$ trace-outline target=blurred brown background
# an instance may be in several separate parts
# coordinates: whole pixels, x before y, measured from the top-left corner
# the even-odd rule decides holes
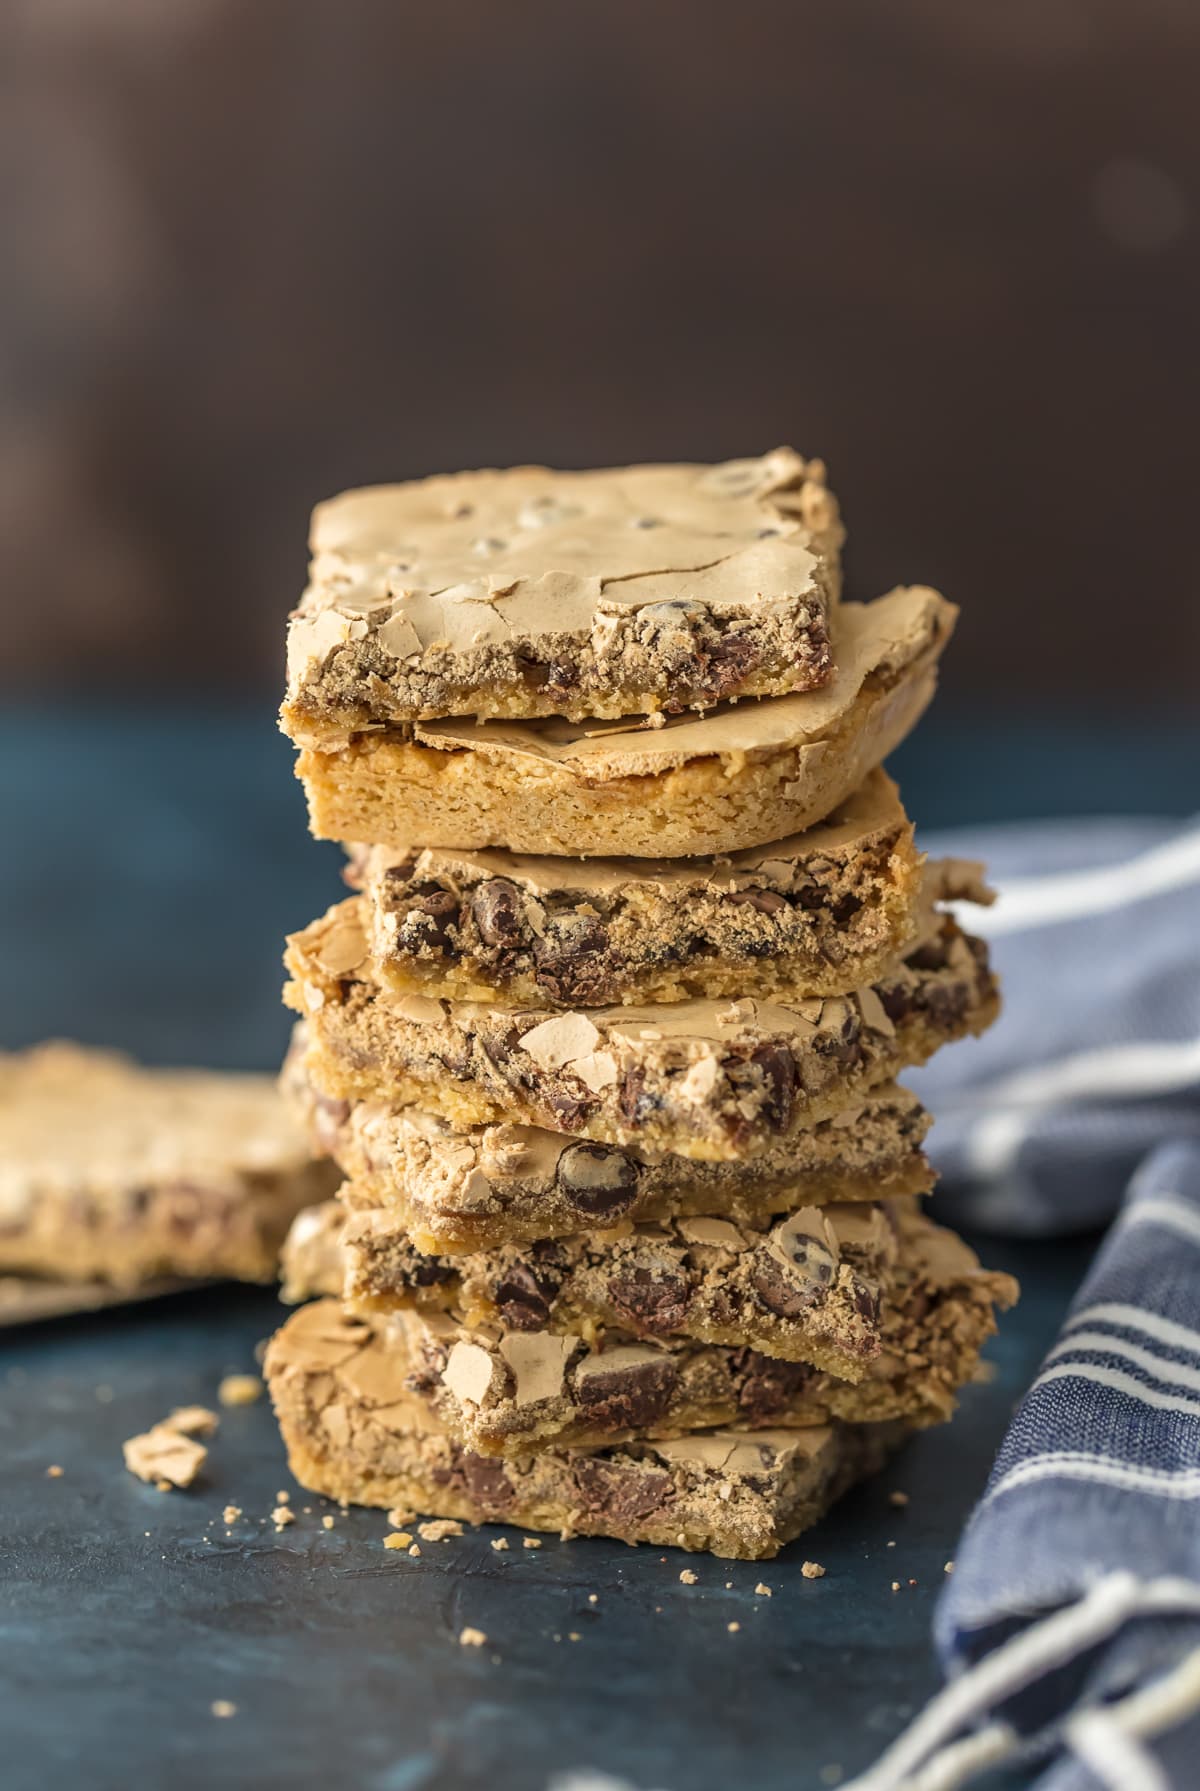
[[[1200,389],[1200,8],[1191,0],[835,0],[598,0],[0,0],[0,590],[5,613],[0,675],[12,692],[276,689],[285,612],[301,586],[309,505],[344,485],[469,465],[540,459],[564,465],[752,453],[784,441],[827,457],[851,527],[851,581],[861,596],[910,578],[938,582],[968,609],[948,685],[961,698],[1102,704],[1131,686],[1142,704],[1187,705],[1197,689],[1200,547],[1194,494]]]

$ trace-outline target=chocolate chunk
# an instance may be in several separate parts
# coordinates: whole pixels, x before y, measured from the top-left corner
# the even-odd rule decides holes
[[[471,908],[480,935],[486,944],[499,949],[512,949],[526,943],[526,930],[521,892],[515,883],[506,878],[493,878],[481,884],[472,895]]]
[[[851,1289],[852,1302],[857,1313],[868,1323],[874,1324],[878,1321],[880,1309],[880,1295],[878,1290],[863,1282],[855,1280]]]
[[[515,1263],[503,1274],[491,1292],[501,1315],[510,1328],[523,1331],[543,1328],[548,1323],[551,1313],[551,1291],[547,1284],[548,1278],[537,1275],[523,1263]]]
[[[618,1466],[595,1458],[583,1457],[574,1466],[573,1477],[584,1507],[590,1513],[628,1522],[643,1520],[663,1507],[672,1495],[671,1476],[656,1470],[647,1470],[632,1466]]]
[[[636,1166],[620,1149],[597,1143],[578,1143],[567,1147],[559,1155],[556,1170],[556,1182],[560,1191],[573,1208],[592,1217],[617,1218],[633,1207],[637,1197],[638,1171]]]
[[[708,665],[707,688],[718,698],[741,685],[762,657],[760,648],[751,636],[731,631],[720,638],[710,649],[707,656]]]
[[[767,1246],[757,1250],[751,1279],[760,1302],[770,1311],[783,1318],[799,1318],[824,1295],[834,1279],[837,1267],[834,1251],[809,1228],[805,1215],[795,1215],[773,1229]]]
[[[754,1423],[769,1418],[782,1411],[816,1373],[808,1364],[780,1360],[750,1349],[735,1353],[732,1361],[739,1409]]]
[[[690,1302],[691,1290],[684,1276],[670,1273],[656,1274],[646,1267],[637,1267],[627,1274],[612,1276],[607,1283],[607,1294],[614,1307],[628,1320],[635,1331],[664,1335],[678,1329],[684,1320]]]
[[[734,905],[747,906],[758,912],[772,916],[788,908],[788,903],[779,892],[758,888],[748,888],[743,890],[729,892],[727,900]]]
[[[556,1118],[558,1128],[569,1131],[579,1128],[595,1108],[597,1101],[594,1095],[577,1094],[563,1088],[552,1087],[538,1091],[542,1100]]]
[[[441,1285],[454,1279],[457,1272],[454,1267],[435,1257],[426,1257],[422,1256],[404,1278],[411,1285],[417,1287],[427,1287]]]
[[[763,1120],[772,1131],[781,1132],[786,1130],[790,1119],[796,1090],[797,1074],[794,1059],[785,1047],[773,1044],[763,1044],[752,1053],[749,1061],[758,1068],[766,1089],[761,1110]]]
[[[581,999],[597,1006],[607,991],[610,978],[599,974],[594,959],[608,946],[608,933],[598,919],[590,916],[565,916],[547,921],[545,935],[534,942],[533,949],[537,983],[558,1000]]]
[[[460,922],[460,910],[458,900],[452,893],[437,886],[424,886],[428,892],[415,895],[410,908],[400,924],[397,937],[400,948],[411,953],[434,952],[446,957],[458,956],[454,935]]]
[[[502,1462],[465,1451],[461,1457],[462,1472],[470,1495],[481,1508],[496,1510],[503,1509],[513,1501],[514,1490],[509,1481]]]
[[[927,972],[935,972],[946,968],[948,956],[946,943],[938,937],[926,942],[907,955],[905,962],[914,969]]]
[[[643,1430],[661,1419],[668,1409],[677,1379],[676,1367],[666,1355],[634,1362],[623,1361],[607,1370],[603,1365],[603,1357],[588,1360],[587,1372],[577,1372],[575,1394],[577,1403],[590,1422],[602,1430]],[[626,1351],[613,1351],[614,1357]]]
[[[895,1024],[901,1022],[912,1012],[915,1005],[915,991],[906,984],[880,984],[876,990],[888,1018]]]
[[[656,1112],[662,1105],[661,1097],[646,1088],[644,1068],[633,1066],[626,1074],[623,1080],[619,1097],[620,1111],[628,1124],[633,1125],[643,1122]]]

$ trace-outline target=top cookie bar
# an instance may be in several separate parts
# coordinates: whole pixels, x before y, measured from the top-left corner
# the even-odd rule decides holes
[[[842,530],[823,464],[782,448],[762,457],[710,465],[653,465],[579,473],[532,467],[458,474],[348,492],[316,508],[310,536],[310,583],[289,623],[284,731],[299,744],[330,750],[363,730],[398,722],[456,716],[606,718],[661,711],[704,710],[732,696],[792,693],[819,687],[833,669],[827,619],[839,592]]]

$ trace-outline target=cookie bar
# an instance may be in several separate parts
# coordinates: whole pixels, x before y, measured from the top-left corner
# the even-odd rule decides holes
[[[895,785],[878,769],[826,823],[790,839],[723,859],[547,859],[487,850],[470,853],[435,847],[403,854],[388,846],[353,849],[345,880],[366,896],[369,948],[377,979],[392,992],[524,1007],[648,1004],[708,995],[792,997],[832,994],[872,981],[916,933],[921,864]]]
[[[328,1096],[424,1105],[462,1127],[506,1118],[611,1144],[710,1161],[749,1155],[841,1110],[906,1065],[923,1062],[945,1042],[985,1029],[996,1013],[997,996],[984,945],[964,934],[950,916],[939,917],[938,930],[875,984],[846,995],[791,1003],[705,1000],[570,1012],[500,1009],[481,1003],[442,1002],[425,996],[390,997],[373,981],[360,898],[350,898],[288,942],[286,1002],[307,1019],[306,1066],[313,1082]]]
[[[593,1452],[555,1448],[517,1459],[488,1458],[465,1449],[437,1426],[424,1402],[407,1391],[408,1364],[401,1349],[377,1328],[343,1313],[333,1300],[302,1308],[275,1334],[263,1365],[294,1475],[309,1490],[337,1500],[477,1522],[500,1522],[564,1535],[596,1535],[745,1559],[767,1559],[820,1517],[837,1496],[857,1479],[879,1468],[905,1435],[902,1425],[713,1431],[669,1441],[638,1441]]]
[[[408,720],[451,716],[602,717],[707,708],[729,696],[794,692],[822,685],[832,669],[828,616],[838,591],[842,530],[822,465],[784,448],[759,458],[708,466],[641,466],[573,474],[528,467],[454,475],[352,491],[317,507],[312,522],[310,582],[289,625],[284,731],[306,746],[342,745],[355,732]]]
[[[128,1290],[159,1277],[274,1279],[282,1241],[296,1212],[329,1193],[336,1182],[328,1164],[314,1161],[304,1131],[267,1077],[144,1069],[113,1053],[56,1043],[0,1059],[0,1273],[44,1276],[60,1281],[102,1281]]]
[[[771,1141],[750,1161],[700,1162],[680,1157],[649,1157],[637,1148],[575,1141],[544,1129],[500,1123],[459,1129],[420,1108],[331,1099],[317,1092],[303,1072],[304,1032],[301,1026],[284,1074],[284,1088],[311,1128],[315,1148],[327,1151],[376,1204],[386,1207],[419,1248],[433,1254],[473,1251],[570,1235],[583,1227],[718,1213],[738,1223],[760,1224],[797,1205],[880,1199],[923,1193],[933,1187],[933,1173],[921,1147],[931,1119],[914,1096],[890,1082],[866,1094],[860,1102],[782,1142]]]
[[[685,1218],[662,1225],[630,1225],[470,1255],[442,1256],[420,1252],[390,1213],[347,1183],[336,1202],[304,1212],[294,1223],[284,1255],[293,1291],[343,1295],[356,1310],[448,1312],[465,1329],[497,1323],[512,1331],[550,1331],[587,1337],[603,1329],[624,1331],[636,1339],[684,1337],[808,1363],[846,1379],[858,1381],[881,1348],[879,1324],[880,1291],[890,1280],[899,1250],[898,1224],[888,1207],[870,1203],[800,1208],[769,1226],[753,1227],[714,1217]],[[340,1238],[330,1208],[343,1210]]]
[[[319,837],[400,847],[502,848],[535,855],[669,857],[724,854],[789,837],[829,816],[909,733],[933,695],[938,661],[958,611],[932,590],[913,586],[870,603],[840,606],[836,632],[837,669],[824,689],[726,704],[700,717],[673,717],[658,725],[564,720],[418,721],[363,733],[339,749],[304,748],[296,771],[306,789],[312,831]]]
[[[440,1425],[474,1451],[485,1454],[519,1454],[544,1445],[600,1446],[636,1435],[670,1435],[732,1424],[802,1426],[836,1419],[856,1423],[901,1420],[923,1427],[950,1417],[958,1388],[973,1375],[983,1341],[994,1331],[993,1306],[1008,1307],[1016,1297],[1016,1284],[1007,1275],[986,1273],[963,1241],[913,1212],[903,1221],[900,1257],[879,1302],[880,1349],[857,1381],[845,1380],[802,1361],[781,1359],[754,1349],[711,1346],[678,1337],[634,1340],[628,1325],[581,1335],[519,1330],[498,1322],[469,1328],[434,1310],[403,1310],[383,1321],[400,1337],[411,1362],[410,1388],[427,1400]],[[780,1286],[803,1296],[809,1266],[799,1253],[790,1273],[779,1253]]]

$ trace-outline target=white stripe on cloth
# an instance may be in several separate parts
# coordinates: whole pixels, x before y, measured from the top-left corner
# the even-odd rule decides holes
[[[1053,1348],[1045,1359],[1046,1367],[1063,1357],[1081,1351],[1103,1352],[1123,1358],[1161,1383],[1200,1390],[1200,1369],[1166,1359],[1130,1340],[1100,1331],[1084,1331],[1065,1338]]]
[[[994,1721],[973,1737],[953,1739],[1032,1684],[1101,1643],[1134,1617],[1171,1614],[1200,1616],[1200,1585],[1174,1576],[1144,1583],[1128,1572],[1108,1574],[1076,1602],[1030,1623],[984,1656],[944,1688],[868,1772],[844,1787],[844,1791],[950,1791],[1037,1743],[1050,1744],[1083,1712],[1065,1712],[1032,1742],[1005,1725]],[[1193,1674],[1191,1657],[1167,1679],[1140,1690],[1110,1710],[1121,1733],[1148,1736],[1178,1723],[1200,1707],[1200,1674]],[[1121,1785],[1121,1791],[1150,1791],[1150,1783],[1133,1781]]]
[[[1136,1331],[1168,1347],[1200,1354],[1200,1331],[1131,1304],[1116,1302],[1101,1302],[1072,1314],[1063,1327],[1064,1339],[1080,1328],[1091,1325],[1109,1326]]]
[[[969,915],[971,931],[990,937],[1110,912],[1130,903],[1170,892],[1200,879],[1200,829],[1195,829],[1126,861],[1043,877],[1012,878],[1002,883],[995,903],[989,910],[961,905],[963,919]]]
[[[1200,1468],[1160,1469],[1135,1465],[1116,1457],[1081,1451],[1048,1451],[1029,1457],[1015,1466],[992,1486],[981,1502],[976,1514],[1004,1493],[1038,1480],[1061,1478],[1108,1486],[1120,1491],[1149,1493],[1156,1497],[1173,1500],[1191,1500],[1200,1498]]]
[[[1068,1363],[1047,1370],[1038,1376],[1030,1391],[1058,1380],[1071,1379],[1088,1381],[1125,1395],[1148,1407],[1188,1415],[1200,1416],[1200,1400],[1155,1391],[1122,1371],[1088,1363]]]
[[[1160,1225],[1200,1245],[1200,1216],[1193,1206],[1178,1196],[1163,1195],[1141,1200],[1120,1215],[1113,1229],[1124,1231],[1145,1224]]]
[[[1089,1710],[1072,1719],[1066,1726],[1064,1737],[1067,1744],[1107,1791],[1172,1791],[1169,1782],[1159,1766],[1135,1738],[1126,1734],[1112,1716],[1097,1710]]]
[[[965,1143],[966,1168],[974,1176],[988,1180],[1009,1173],[1026,1136],[1040,1115],[1059,1105],[1081,1103],[1102,1097],[1118,1100],[1165,1093],[1188,1087],[1200,1074],[1200,1038],[1181,1041],[1134,1043],[1082,1052],[970,1089],[969,1105],[987,1109]],[[955,1105],[955,1096],[943,1097],[943,1108]]]

